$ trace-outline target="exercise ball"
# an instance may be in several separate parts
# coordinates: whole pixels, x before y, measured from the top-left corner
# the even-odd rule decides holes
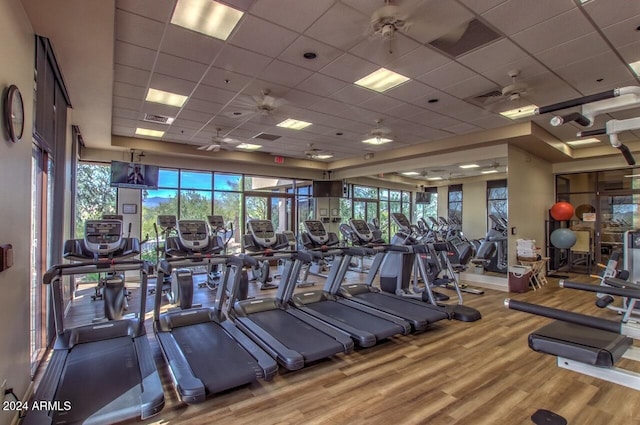
[[[574,213],[574,208],[570,203],[561,201],[554,204],[551,208],[550,213],[552,217],[556,220],[562,221],[569,220],[573,217]]]
[[[562,249],[568,249],[574,246],[577,239],[575,233],[571,230],[567,228],[560,228],[553,231],[550,236],[550,240],[552,245],[557,248]]]

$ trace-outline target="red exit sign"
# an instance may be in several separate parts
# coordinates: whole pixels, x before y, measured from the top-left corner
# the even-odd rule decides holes
[[[274,156],[274,162],[277,164],[283,164],[284,162],[284,157],[280,156]]]

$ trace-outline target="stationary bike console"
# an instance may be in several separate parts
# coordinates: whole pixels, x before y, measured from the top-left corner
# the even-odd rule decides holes
[[[365,220],[357,219],[350,219],[349,224],[356,234],[361,243],[364,244],[371,242],[373,236],[371,231],[368,225]]]
[[[63,257],[70,260],[77,261],[108,259],[116,258],[121,259],[129,258],[139,254],[140,250],[139,242],[137,238],[124,238],[122,235],[122,222],[118,220],[87,220],[85,223],[85,235],[83,239],[74,239],[65,241],[63,252]]]

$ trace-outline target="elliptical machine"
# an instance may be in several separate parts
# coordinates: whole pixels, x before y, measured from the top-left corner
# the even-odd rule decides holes
[[[285,236],[281,234],[276,234],[273,224],[270,220],[251,219],[247,221],[247,234],[243,235],[243,239],[244,249],[251,253],[257,253],[262,252],[267,258],[261,260],[251,268],[252,276],[252,281],[258,282],[260,290],[275,289],[278,285],[273,284],[270,274],[270,262],[268,257],[275,251],[289,248],[289,242]]]
[[[313,249],[334,247],[339,245],[340,241],[336,233],[327,231],[321,220],[304,220],[303,225],[305,230],[300,235],[301,243],[305,249]],[[322,277],[327,277],[326,273],[329,268],[329,264],[325,258],[314,258],[314,260],[308,265],[307,272]]]
[[[96,262],[130,258],[140,254],[140,246],[138,238],[122,237],[123,224],[121,220],[105,219],[101,220],[86,220],[85,225],[85,235],[83,239],[74,239],[65,241],[63,252],[63,257],[69,260],[81,262],[92,261]],[[104,318],[97,318],[96,321],[107,320],[121,320],[127,308],[127,290],[125,286],[125,277],[123,273],[106,273],[105,277],[100,275],[96,293],[100,292],[100,297],[103,301],[104,307]]]
[[[224,256],[228,254],[228,245],[234,234],[233,223],[229,221],[229,225],[227,228],[222,215],[209,215],[207,218],[211,233],[211,238],[218,238],[218,245],[223,247],[221,252]],[[218,263],[209,265],[206,280],[198,285],[201,288],[205,286],[212,290],[216,290],[222,277],[223,272],[221,267]]]

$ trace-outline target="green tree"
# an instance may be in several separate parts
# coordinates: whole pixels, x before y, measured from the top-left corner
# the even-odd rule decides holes
[[[93,219],[99,219],[105,214],[116,214],[116,201],[117,189],[110,187],[110,166],[104,165],[81,163],[77,165],[76,176],[76,194],[75,205],[76,209],[75,218],[75,238],[83,237],[84,233],[84,224],[86,220]]]

